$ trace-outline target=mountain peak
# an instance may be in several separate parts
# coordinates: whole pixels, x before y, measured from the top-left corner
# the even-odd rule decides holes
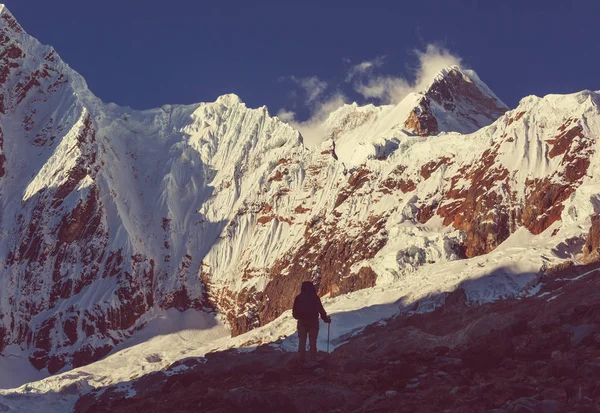
[[[438,72],[430,83],[427,89],[428,89],[435,83],[442,80],[448,76],[452,73],[463,73],[461,69],[458,65],[451,65],[449,66],[444,68]]]
[[[227,106],[242,104],[244,103],[238,95],[231,93],[229,94],[222,95],[217,98],[216,103],[220,103]]]
[[[475,71],[461,68],[454,65],[442,69],[433,79],[426,89],[421,93],[423,97],[415,113],[410,116],[409,122],[406,126],[419,134],[434,134],[440,131],[454,131],[462,133],[470,133],[492,123],[509,109],[478,76]],[[414,128],[418,124],[427,124],[426,128]]]
[[[423,93],[427,95],[447,109],[452,106],[453,101],[462,98],[466,98],[495,112],[501,111],[500,115],[508,109],[508,106],[498,98],[492,90],[482,81],[474,70],[463,69],[455,65],[441,69]]]

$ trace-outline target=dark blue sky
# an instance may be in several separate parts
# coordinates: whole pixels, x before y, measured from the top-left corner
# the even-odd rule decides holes
[[[189,103],[214,100],[218,95],[231,92],[238,94],[251,107],[267,105],[273,114],[283,107],[292,109],[295,101],[290,92],[297,86],[284,76],[317,76],[354,99],[358,98],[344,81],[350,62],[355,63],[387,55],[381,74],[409,76],[417,61],[414,50],[434,41],[459,56],[512,108],[527,94],[567,93],[585,89],[600,89],[600,40],[597,20],[600,15],[600,2],[556,0],[534,1],[352,1],[333,1],[169,0],[114,0],[92,1],[70,0],[3,0],[25,30],[45,44],[51,44],[68,63],[85,77],[92,91],[103,100],[142,109],[170,103]]]

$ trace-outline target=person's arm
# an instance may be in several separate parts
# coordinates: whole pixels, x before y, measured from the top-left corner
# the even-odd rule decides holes
[[[298,319],[297,309],[297,305],[298,297],[296,297],[294,301],[293,309],[292,314],[294,319]]]
[[[320,299],[321,298],[317,296],[319,308],[319,312],[322,319],[325,323],[330,323],[331,321],[330,317],[327,314],[324,308]]]

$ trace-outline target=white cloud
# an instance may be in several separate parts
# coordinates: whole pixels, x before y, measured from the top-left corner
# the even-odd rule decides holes
[[[373,65],[362,65],[371,62],[367,61],[351,68],[348,74],[349,78],[360,77],[354,84],[354,89],[366,98],[371,99],[377,99],[386,104],[395,104],[401,101],[407,94],[424,90],[433,79],[436,74],[443,69],[449,66],[461,64],[461,58],[453,54],[447,49],[433,44],[429,44],[424,51],[415,51],[419,60],[419,64],[415,72],[414,80],[409,80],[401,77],[373,75],[370,73],[372,68],[377,67]],[[360,65],[365,69],[362,73],[355,68]],[[361,73],[365,74],[362,76],[356,76]]]
[[[354,85],[354,89],[364,97],[368,99],[377,99],[382,101],[382,103],[389,104],[396,103],[413,90],[409,82],[402,78],[398,78],[389,76],[376,76],[370,78],[364,82],[359,82]]]
[[[280,118],[282,121],[286,122],[291,123],[295,121],[295,113],[291,111],[287,111],[286,109],[281,109],[277,114],[276,116]]]
[[[347,74],[346,81],[347,82],[351,81],[354,78],[372,71],[373,69],[378,68],[382,66],[386,57],[387,56],[379,56],[372,60],[364,61],[351,67]]]
[[[306,102],[310,104],[316,101],[324,92],[327,89],[328,83],[320,79],[316,76],[308,77],[303,78],[294,76],[290,76],[290,79],[295,82],[305,91],[306,95]]]

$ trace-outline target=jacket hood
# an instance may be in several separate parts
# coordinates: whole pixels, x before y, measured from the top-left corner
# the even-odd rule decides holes
[[[314,285],[311,281],[304,281],[301,286],[301,292],[304,293],[311,293],[316,294],[316,289]]]

